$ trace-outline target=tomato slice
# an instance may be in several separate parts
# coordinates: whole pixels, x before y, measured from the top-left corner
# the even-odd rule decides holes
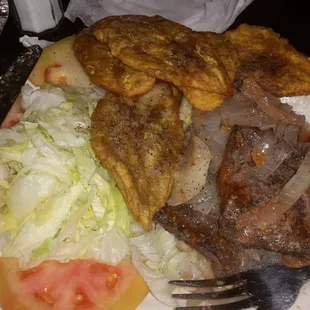
[[[0,258],[0,304],[3,310],[65,310],[93,310],[102,309],[125,310],[135,309],[142,301],[148,292],[147,286],[137,271],[129,260],[125,260],[116,266],[112,266],[100,263],[93,260],[73,260],[66,263],[61,263],[57,261],[45,261],[36,267],[26,270],[21,270],[17,259],[13,258]]]

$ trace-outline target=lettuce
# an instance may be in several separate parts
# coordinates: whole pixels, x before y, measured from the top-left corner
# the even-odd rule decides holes
[[[164,230],[161,226],[157,226],[151,231],[130,239],[132,246],[132,257],[133,263],[145,280],[154,296],[159,300],[169,306],[174,307],[180,305],[176,300],[171,298],[171,294],[175,288],[167,283],[169,280],[178,279],[201,279],[213,277],[210,263],[202,257],[198,253],[187,246],[183,246],[177,241],[173,235]]]
[[[0,255],[18,257],[22,268],[32,267],[47,259],[66,261],[77,258],[90,258],[110,264],[115,265],[125,258],[131,257],[134,264],[146,281],[155,297],[169,306],[177,306],[176,301],[171,298],[172,289],[168,284],[168,280],[189,277],[196,279],[206,277],[196,251],[181,251],[175,237],[160,227],[146,233],[135,220],[115,182],[108,172],[95,157],[90,144],[90,133],[91,115],[95,108],[96,101],[104,94],[90,91],[81,92],[67,88],[37,88],[27,84],[22,91],[22,104],[25,112],[19,123],[11,129],[0,129]],[[190,123],[190,110],[184,104],[181,113],[186,126]]]
[[[19,124],[10,129],[0,129],[0,241],[0,249],[3,256],[14,256],[19,258],[23,267],[31,266],[45,259],[53,259],[66,260],[72,258],[82,257],[91,253],[99,259],[114,263],[123,257],[130,256],[130,248],[128,238],[134,234],[131,229],[134,219],[114,181],[96,158],[90,146],[90,118],[100,94],[90,92],[82,94],[76,90],[55,88],[37,88],[27,84],[22,91],[22,105],[25,110]],[[115,260],[105,253],[120,253]],[[122,250],[114,251],[113,246],[119,242]]]

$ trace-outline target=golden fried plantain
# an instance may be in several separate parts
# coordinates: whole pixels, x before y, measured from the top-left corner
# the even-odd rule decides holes
[[[215,53],[217,53],[217,57],[222,63],[230,79],[232,85],[233,85],[239,64],[239,60],[238,55],[235,49],[231,43],[223,35],[215,33],[207,32],[197,32],[193,34],[200,42],[204,41],[208,44],[211,45]],[[207,91],[202,90],[188,87],[179,87],[179,88],[190,103],[196,108],[203,111],[210,111],[217,107],[221,105],[225,98],[225,96],[215,93],[211,93]]]
[[[197,36],[197,40],[203,40],[210,44],[217,55],[218,59],[222,62],[229,77],[231,82],[233,83],[235,79],[238,68],[240,64],[238,54],[236,50],[230,41],[222,34],[215,33],[211,32],[198,32],[194,34]]]
[[[117,94],[130,97],[144,94],[150,90],[155,85],[155,79],[146,75],[145,73],[135,70],[125,65],[118,59],[112,56],[109,48],[106,44],[98,42],[91,34],[86,31],[84,31],[78,35],[74,42],[73,47],[76,57],[81,64],[84,70],[94,84],[100,87],[102,87]]]
[[[181,96],[178,90],[168,83],[161,82],[156,84],[153,89],[146,94],[135,98],[128,98],[109,93],[99,102],[92,116],[91,139],[92,148],[102,163],[112,174],[125,198],[127,204],[137,219],[146,230],[150,230],[153,215],[164,206],[170,195],[179,158],[182,153],[184,136],[182,123],[179,118],[179,107]]]
[[[159,16],[148,17],[144,16],[125,15],[123,16],[111,16],[103,19],[95,24],[92,28],[92,33],[99,41],[107,44],[111,50],[112,55],[118,58],[127,65],[137,70],[143,71],[148,75],[172,83],[178,87],[189,87],[221,95],[225,97],[232,95],[233,86],[222,62],[217,53],[209,43],[205,40],[199,40],[196,34],[190,29],[184,26]]]
[[[224,96],[215,93],[211,93],[197,89],[193,88],[184,87],[180,88],[180,89],[185,97],[193,106],[199,110],[204,111],[211,111],[216,108],[222,104],[225,98]]]
[[[224,33],[225,37],[229,39],[236,49],[238,53],[240,61],[240,66],[237,73],[236,82],[242,81],[248,77],[254,78],[263,89],[268,92],[277,97],[303,95],[310,93],[310,60],[305,56],[300,53],[290,45],[287,40],[281,37],[271,29],[262,27],[243,24],[235,30],[228,31]]]

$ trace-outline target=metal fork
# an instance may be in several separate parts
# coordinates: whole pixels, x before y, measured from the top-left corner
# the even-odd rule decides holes
[[[174,280],[169,282],[169,284],[197,289],[197,291],[184,294],[173,294],[172,297],[179,299],[193,299],[210,302],[210,304],[216,302],[218,305],[177,307],[176,310],[238,310],[252,308],[256,308],[259,310],[287,310],[292,306],[296,299],[301,288],[310,278],[310,266],[299,268],[289,268],[281,266],[271,266],[260,270],[252,270],[228,277],[209,280]],[[209,292],[202,292],[203,289]]]

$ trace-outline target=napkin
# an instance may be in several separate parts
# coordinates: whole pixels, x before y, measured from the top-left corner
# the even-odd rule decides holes
[[[160,15],[169,19],[185,25],[197,31],[203,31],[224,32],[234,22],[236,18],[253,0],[87,0],[71,0],[65,13],[65,17],[73,22],[78,17],[83,21],[85,25],[89,26],[100,19],[107,16],[114,15],[132,14],[153,16],[151,15]]]

